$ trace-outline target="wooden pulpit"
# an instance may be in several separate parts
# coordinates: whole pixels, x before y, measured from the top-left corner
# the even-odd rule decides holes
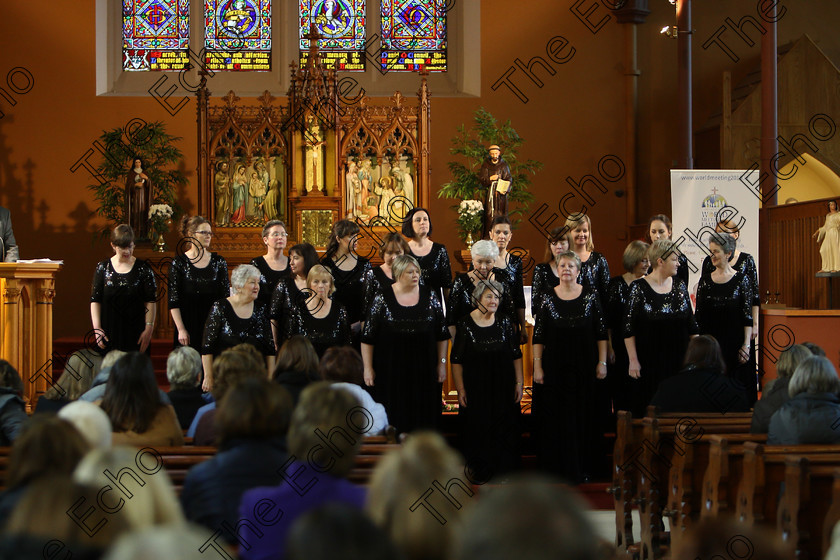
[[[39,262],[35,263],[0,263],[0,294],[2,301],[0,308],[0,358],[5,359],[17,369],[23,381],[25,399],[29,412],[33,409],[39,395],[45,392],[52,377],[53,333],[52,325],[53,315],[52,305],[55,293],[55,275],[62,265],[57,262]]]

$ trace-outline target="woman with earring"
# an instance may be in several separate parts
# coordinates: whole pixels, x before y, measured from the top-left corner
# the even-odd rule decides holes
[[[335,222],[327,249],[321,262],[333,276],[335,285],[335,299],[343,305],[346,310],[355,346],[358,346],[358,339],[361,329],[361,321],[363,320],[366,282],[372,271],[369,261],[365,258],[358,256],[355,252],[356,243],[360,232],[359,226],[351,220],[344,219]]]
[[[432,232],[432,226],[429,212],[423,208],[415,207],[408,212],[402,227],[402,233],[409,241],[410,255],[416,259],[421,267],[422,283],[436,294],[441,302],[448,299],[452,276],[449,256],[445,246],[430,239]]]
[[[210,250],[213,233],[210,222],[201,216],[184,216],[181,221],[180,231],[182,235],[178,253],[170,265],[169,278],[168,306],[176,328],[174,347],[190,346],[201,352],[205,322],[214,302],[230,295],[230,288],[227,263],[224,258]]]
[[[672,240],[672,223],[668,216],[663,214],[658,214],[650,217],[647,230],[648,242],[652,243],[660,239]],[[688,286],[689,284],[689,273],[687,257],[678,251],[678,262],[677,277],[681,280]]]
[[[288,236],[284,222],[275,219],[267,222],[262,231],[262,238],[267,250],[265,255],[255,258],[249,263],[257,267],[261,274],[259,299],[264,305],[267,310],[270,306],[271,298],[277,285],[280,280],[290,275],[289,260],[283,253],[287,243]]]

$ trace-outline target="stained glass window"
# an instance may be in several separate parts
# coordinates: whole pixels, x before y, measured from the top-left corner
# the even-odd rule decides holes
[[[300,62],[301,66],[306,64],[311,41],[307,38],[313,24],[320,36],[318,45],[319,51],[326,62],[334,64],[335,69],[339,71],[365,71],[365,15],[366,11],[365,0],[298,0],[299,8],[299,24]]]
[[[189,0],[123,0],[123,67],[124,71],[180,70],[186,67],[188,63],[189,23]]]
[[[379,55],[380,71],[418,71],[423,68],[433,71],[447,71],[446,18],[446,0],[381,0],[381,39],[382,45]]]
[[[271,0],[205,0],[205,56],[207,68],[211,70],[252,71],[271,71]]]

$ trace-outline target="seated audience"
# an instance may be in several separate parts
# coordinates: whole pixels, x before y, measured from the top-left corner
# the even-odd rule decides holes
[[[75,483],[66,473],[41,478],[31,484],[12,514],[0,539],[0,559],[20,560],[66,559],[79,560],[95,560],[100,558],[108,546],[119,536],[130,529],[123,509],[111,511],[107,515],[98,508],[97,501],[100,497],[101,486],[92,487]]]
[[[284,389],[264,379],[247,379],[242,379],[227,391],[216,410],[217,440],[219,452],[212,458],[191,468],[186,478],[180,498],[186,518],[214,532],[223,527],[224,522],[230,527],[235,527],[239,519],[238,508],[244,491],[260,486],[275,486],[283,483],[280,466],[285,464],[289,457],[286,445],[286,436],[292,411],[291,398]],[[222,536],[231,544],[236,542],[234,534],[224,530]]]
[[[812,354],[812,355],[822,357],[826,357],[825,351],[818,345],[812,342],[806,341],[801,344],[806,347]]]
[[[68,403],[75,401],[91,388],[93,380],[99,372],[103,359],[100,354],[88,349],[84,349],[73,353],[67,358],[64,371],[57,381],[39,398],[34,413],[49,412],[56,412]]]
[[[10,514],[29,486],[39,479],[55,477],[59,475],[71,475],[78,463],[90,448],[89,444],[70,423],[51,414],[44,414],[32,418],[27,423],[11,449],[5,481],[6,490],[0,496],[0,529],[2,529]]]
[[[447,558],[455,535],[461,530],[461,519],[473,500],[474,493],[464,472],[464,461],[458,453],[449,447],[439,434],[431,432],[417,432],[410,435],[399,449],[383,457],[374,472],[370,482],[366,510],[376,524],[388,532],[391,538],[407,560],[442,560]],[[431,484],[438,480],[447,490],[450,496],[444,496]],[[427,505],[417,505],[430,492]]]
[[[364,513],[355,508],[339,504],[331,504],[312,510],[299,518],[290,529],[286,547],[287,559],[292,560],[333,560],[337,558],[344,560],[400,560],[402,557],[386,533],[374,524]]]
[[[178,446],[184,443],[183,434],[172,406],[163,403],[156,381],[151,360],[146,354],[131,352],[117,361],[111,369],[101,406],[108,416],[112,424],[114,445],[128,445],[137,447]]]
[[[8,446],[15,441],[28,417],[25,411],[25,404],[22,398],[23,390],[23,383],[16,369],[8,361],[0,359],[0,446]]]
[[[348,346],[328,348],[321,359],[319,369],[321,377],[325,380],[333,383],[333,387],[344,389],[352,393],[359,401],[364,409],[368,412],[371,421],[365,435],[375,435],[383,433],[388,424],[387,414],[383,405],[375,402],[368,392],[364,388],[364,381],[363,377],[364,367],[361,355],[355,350]]]
[[[217,552],[209,548],[207,543],[212,541],[213,535],[205,530],[195,526],[176,527],[172,526],[163,526],[125,533],[116,541],[102,560],[210,560]]]
[[[768,528],[756,525],[750,526],[726,516],[704,518],[691,525],[672,552],[671,556],[672,560],[722,559],[791,560],[795,557],[792,543],[784,541],[779,533]]]
[[[463,498],[477,501],[472,511],[464,516],[463,525],[455,536],[453,560],[506,560],[516,558],[527,558],[531,560],[597,560],[603,557],[596,534],[585,514],[587,505],[567,488],[542,477],[512,480],[509,484],[490,489],[479,498]]]
[[[240,523],[248,527],[261,527],[262,537],[244,526],[239,535],[241,558],[245,560],[281,559],[285,557],[285,546],[290,526],[302,515],[313,508],[330,503],[342,503],[362,509],[366,490],[345,480],[351,470],[362,443],[362,436],[353,430],[348,419],[353,408],[359,406],[358,400],[347,391],[332,388],[328,383],[317,382],[302,390],[299,403],[293,411],[287,443],[295,461],[283,464],[281,474],[285,480],[277,486],[255,488],[244,493],[240,507]],[[274,503],[284,511],[282,517],[269,513],[265,506]],[[278,521],[268,527],[264,527],[267,517],[274,517]],[[329,446],[325,445],[324,437],[329,441]]]
[[[771,418],[769,426],[767,443],[773,445],[826,444],[840,443],[840,400],[837,395],[840,390],[840,380],[834,367],[826,357],[812,356],[802,361],[797,367],[789,383],[789,392],[791,399],[783,405]]]
[[[113,431],[112,426],[107,414],[97,405],[83,401],[75,401],[62,408],[58,413],[58,417],[71,423],[88,442],[92,449],[109,449],[112,445]]]
[[[301,335],[295,335],[284,342],[279,353],[276,367],[272,378],[274,382],[285,388],[291,396],[293,403],[297,404],[301,392],[308,384],[321,379],[318,371],[319,367],[319,360],[314,348],[308,339]]]
[[[777,378],[769,382],[763,389],[761,399],[755,403],[751,426],[751,433],[767,433],[772,415],[785,403],[790,399],[789,390],[790,380],[799,363],[813,355],[805,345],[793,345],[781,352],[776,365]]]
[[[99,371],[94,377],[89,389],[80,396],[78,400],[93,402],[100,400],[103,397],[105,388],[111,368],[118,360],[127,353],[120,350],[110,350],[102,359]]]
[[[661,412],[717,412],[723,414],[730,412],[747,412],[751,409],[743,385],[724,374],[726,368],[719,343],[713,336],[702,335],[694,338],[690,341],[687,349],[683,368],[677,374],[662,380],[650,403],[658,407]]]
[[[188,429],[198,409],[207,404],[202,395],[202,391],[199,382],[202,370],[201,357],[197,350],[189,346],[181,346],[173,350],[169,355],[167,361],[167,375],[170,385],[168,395],[177,415],[180,426],[184,430]]]

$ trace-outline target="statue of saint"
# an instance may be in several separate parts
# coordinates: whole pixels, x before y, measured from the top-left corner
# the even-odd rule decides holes
[[[214,189],[216,205],[216,225],[221,226],[228,224],[230,219],[231,199],[229,168],[229,164],[223,161],[217,164],[214,182]]]
[[[511,188],[511,173],[508,165],[501,156],[501,151],[498,145],[492,145],[488,148],[489,156],[483,163],[479,171],[479,181],[487,190],[487,194],[484,209],[485,213],[482,239],[487,238],[490,230],[490,225],[496,216],[507,216],[507,196]]]
[[[356,203],[357,197],[361,191],[361,183],[358,174],[356,161],[348,161],[348,169],[345,177],[346,181],[345,190],[346,188],[346,203],[347,219],[355,219],[357,212],[357,207]]]
[[[366,219],[376,215],[376,207],[372,213],[370,212],[369,201],[372,190],[372,180],[371,163],[370,159],[364,159],[358,172],[358,177],[360,184],[360,190],[356,197],[356,213],[357,217],[362,217]]]
[[[152,202],[152,185],[148,175],[143,172],[143,163],[141,158],[134,158],[132,167],[127,174],[124,195],[125,220],[134,230],[137,239],[149,239],[148,212]]]
[[[245,217],[245,210],[247,194],[246,187],[248,180],[246,176],[246,167],[242,164],[238,164],[233,179],[231,214],[231,222],[237,224],[243,221]]]
[[[822,264],[820,272],[835,272],[840,270],[840,211],[838,211],[837,203],[833,200],[828,202],[828,213],[826,217],[824,225],[815,232],[812,236],[817,238],[817,242],[821,242],[820,251]]]
[[[309,192],[320,191],[324,188],[323,184],[319,185],[319,181],[323,182],[323,152],[326,141],[319,125],[313,121],[305,135],[306,153],[306,190]]]

